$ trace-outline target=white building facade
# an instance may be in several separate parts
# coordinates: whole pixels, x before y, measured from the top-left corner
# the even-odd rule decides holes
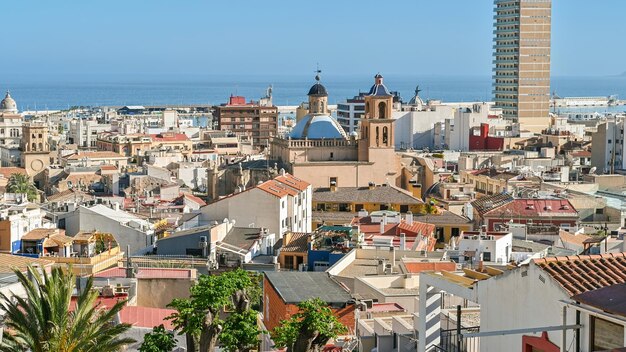
[[[199,223],[204,224],[225,219],[235,220],[238,227],[260,227],[267,228],[269,232],[281,235],[288,231],[297,232],[311,232],[312,200],[312,189],[311,185],[287,173],[249,189],[240,191],[210,204],[200,209]]]

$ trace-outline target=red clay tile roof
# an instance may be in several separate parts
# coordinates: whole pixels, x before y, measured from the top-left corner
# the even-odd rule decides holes
[[[30,231],[22,237],[22,240],[35,240],[35,241],[39,240],[56,235],[65,235],[65,230],[61,229],[53,228],[38,228]]]
[[[576,157],[591,157],[591,152],[589,151],[577,151],[572,153],[571,156]]]
[[[626,282],[626,253],[608,253],[610,254],[561,257],[555,257],[535,259],[534,263],[550,276],[571,296],[608,286]]]
[[[184,197],[185,197],[194,202],[202,206],[206,205],[206,202],[200,198],[192,194],[186,193],[184,193]]]
[[[559,230],[559,236],[562,242],[567,243],[574,244],[579,246],[582,247],[585,242],[586,241],[592,237],[582,234],[573,234],[563,230]]]
[[[436,228],[435,225],[421,222],[417,221],[413,221],[410,225],[403,221],[397,226],[396,234],[399,235],[403,232],[408,235],[414,235],[421,234],[425,236],[429,236],[434,234]]]
[[[27,175],[27,171],[23,168],[17,167],[0,167],[0,175],[8,180],[12,174],[20,174]]]
[[[298,192],[291,188],[286,186],[281,183],[274,180],[269,180],[257,186],[256,188],[260,189],[272,195],[276,196],[280,198],[284,197],[288,195],[294,196],[298,194]]]
[[[280,250],[282,252],[296,252],[300,253],[308,251],[308,242],[309,234],[301,232],[295,232],[291,233],[290,242],[284,245]]]
[[[310,185],[309,183],[298,178],[292,175],[287,173],[287,174],[279,176],[273,179],[275,180],[296,189],[300,191],[305,191]]]
[[[164,133],[162,134],[150,134],[151,139],[152,137],[153,142],[170,142],[185,141],[189,141],[189,139],[186,134],[182,133]]]
[[[101,165],[100,168],[102,170],[111,171],[115,171],[119,169],[114,165],[110,165],[106,164],[105,165]]]
[[[484,216],[493,217],[503,216],[504,218],[511,217],[573,217],[578,218],[578,213],[568,199],[538,199],[530,198],[528,199],[516,199],[484,213]]]

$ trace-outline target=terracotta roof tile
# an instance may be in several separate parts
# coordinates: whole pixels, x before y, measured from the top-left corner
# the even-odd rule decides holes
[[[530,198],[528,199],[514,199],[513,201],[487,211],[484,214],[485,216],[494,217],[502,216],[507,217],[572,217],[578,218],[578,213],[571,203],[566,199],[540,199]]]
[[[566,243],[575,244],[583,247],[583,243],[587,240],[591,237],[583,234],[573,234],[563,230],[559,230],[559,236],[562,242]]]
[[[280,198],[284,197],[288,195],[294,196],[298,194],[298,192],[291,188],[285,186],[281,183],[274,180],[269,180],[257,186],[256,188],[260,189],[268,193]]]
[[[287,174],[276,177],[275,180],[282,183],[294,188],[300,191],[305,191],[310,185],[309,183],[298,178],[292,175],[287,173]]]
[[[534,263],[550,276],[571,296],[608,286],[626,282],[626,253],[609,253],[610,254],[562,257],[535,259]]]
[[[20,174],[27,175],[27,171],[23,168],[17,167],[0,167],[0,176],[5,177],[3,178],[9,179],[12,174]]]
[[[306,252],[308,249],[308,242],[309,234],[305,233],[295,232],[296,233],[291,233],[291,237],[289,243],[284,244],[282,248],[281,247],[281,252]],[[284,236],[283,240],[284,242],[285,238]]]
[[[184,197],[202,206],[206,205],[206,202],[203,200],[201,198],[189,193],[184,193]]]
[[[170,142],[185,141],[189,141],[189,139],[186,134],[182,133],[166,133],[168,132],[161,134],[150,134],[151,139],[155,142]]]

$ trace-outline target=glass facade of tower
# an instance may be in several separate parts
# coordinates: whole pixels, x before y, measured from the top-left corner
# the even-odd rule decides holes
[[[549,124],[551,14],[551,0],[495,0],[494,30],[493,91],[496,108],[502,108],[504,117],[520,122],[520,130],[538,132],[547,128]]]

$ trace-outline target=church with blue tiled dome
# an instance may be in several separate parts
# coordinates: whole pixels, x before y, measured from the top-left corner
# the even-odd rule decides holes
[[[272,138],[270,142],[270,159],[281,163],[288,172],[312,184],[314,188],[332,185],[342,187],[360,187],[385,184],[398,185],[400,181],[402,167],[399,156],[395,153],[392,111],[393,97],[383,82],[383,75],[377,74],[374,78],[374,84],[365,98],[365,110],[359,131],[348,135],[330,113],[328,107],[328,91],[321,82],[318,69],[314,85],[308,90],[308,114],[300,118],[288,136]]]
[[[292,130],[289,136],[293,139],[345,139],[347,136],[344,130],[332,116],[328,115],[315,115],[309,114],[302,118]]]
[[[316,82],[309,90],[308,96],[309,98],[309,113],[300,120],[294,127],[289,135],[290,139],[347,139],[348,137],[343,129],[335,119],[328,113],[328,94],[326,88],[320,82],[319,71],[315,78]]]

